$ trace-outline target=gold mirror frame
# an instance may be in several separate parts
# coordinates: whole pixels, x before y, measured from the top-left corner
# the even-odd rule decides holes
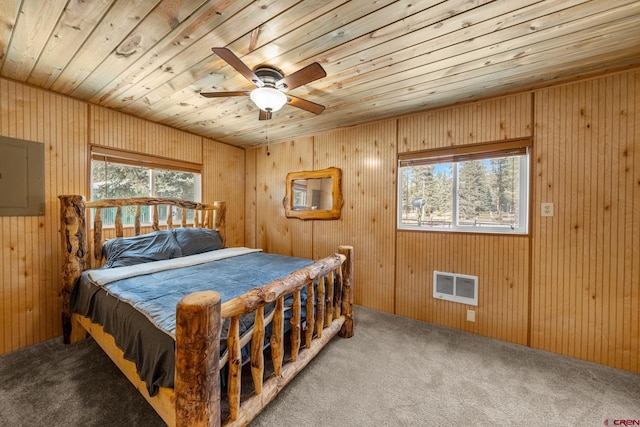
[[[291,218],[298,218],[304,220],[314,219],[325,220],[339,219],[341,215],[341,210],[343,203],[343,197],[341,191],[341,169],[333,167],[325,169],[312,171],[291,172],[287,174],[286,181],[286,195],[283,201],[286,217]],[[316,209],[308,209],[300,210],[294,209],[293,202],[293,196],[294,180],[320,179],[324,178],[332,178],[332,184],[331,194],[332,204],[331,209],[326,210]]]

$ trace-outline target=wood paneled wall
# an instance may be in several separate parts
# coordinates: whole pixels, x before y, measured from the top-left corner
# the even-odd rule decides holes
[[[395,212],[395,195],[386,190],[395,183],[396,126],[393,120],[372,125],[325,133],[314,138],[309,137],[270,146],[268,156],[266,146],[247,151],[247,158],[255,162],[256,180],[254,186],[248,174],[246,207],[255,213],[255,230],[248,226],[246,242],[255,234],[256,246],[268,252],[318,259],[336,252],[339,245],[354,245],[356,260],[355,303],[393,313],[394,301],[393,287],[387,286],[394,281]],[[340,167],[343,172],[343,188],[349,196],[342,210],[342,219],[334,221],[308,221],[285,217],[282,201],[285,195],[285,179],[288,172],[323,169],[331,166]],[[255,191],[255,203],[250,199]]]
[[[201,164],[203,160],[203,138],[165,126],[157,124],[102,107],[90,105],[90,143],[102,146],[152,155],[172,159]]]
[[[640,373],[640,72],[635,71],[538,91],[535,95],[536,126],[535,130],[536,166],[534,199],[537,203],[549,202],[554,204],[554,217],[539,217],[533,231],[532,305],[531,316],[532,346],[554,352]]]
[[[532,116],[531,95],[527,93],[517,95],[436,110],[408,116],[398,119],[398,125],[399,153],[460,145],[463,145],[531,136]]]
[[[529,289],[529,236],[501,236],[481,234],[397,231],[396,310],[398,314],[521,344],[527,344]],[[531,94],[520,94],[497,99],[417,114],[399,119],[398,137],[401,152],[503,140],[532,136]],[[478,307],[433,298],[433,270],[478,276]],[[476,322],[466,321],[467,309],[475,310]]]
[[[422,233],[405,231],[398,231],[396,284],[397,314],[498,339],[526,345],[528,329],[529,240],[528,236],[506,236],[471,234]],[[478,276],[478,303],[477,307],[433,298],[433,270]],[[470,322],[466,320],[466,309],[475,310],[476,322]]]
[[[21,84],[0,79],[0,134],[45,143],[46,213],[41,217],[0,217],[0,308],[0,352],[7,352],[60,334],[58,205],[57,194],[83,192],[88,189],[88,146],[93,143],[205,164],[203,189],[205,198],[228,198],[230,218],[241,218],[237,225],[228,220],[230,243],[260,247],[271,252],[319,258],[341,243],[356,246],[356,303],[366,306],[640,373],[640,113],[640,71],[634,70],[595,79],[328,132],[274,145],[244,151]],[[437,147],[529,136],[533,136],[531,236],[462,235],[396,231],[396,153]],[[286,172],[322,168],[334,165],[343,169],[344,218],[337,221],[305,221],[285,218],[282,203]],[[480,276],[480,305],[475,308],[431,298],[431,276],[434,268]],[[542,202],[554,203],[555,216],[540,218],[539,207]],[[466,322],[466,308],[476,309],[477,322]]]
[[[61,194],[86,194],[89,188],[89,145],[95,144],[203,164],[203,197],[204,201],[227,200],[227,241],[229,245],[244,245],[244,201],[241,196],[244,190],[244,150],[143,120],[18,83],[0,79],[0,135],[39,142],[45,144],[45,215],[30,217],[0,217],[0,354],[4,353],[61,335],[61,304],[59,284],[60,266],[59,210],[57,196]]]
[[[270,146],[269,149],[265,146],[255,149],[255,159],[257,180],[255,185],[256,201],[256,212],[255,229],[256,246],[268,252],[301,257],[313,258],[313,247],[311,243],[313,239],[313,222],[285,218],[283,200],[286,194],[285,187],[286,174],[291,171],[313,170],[313,138],[306,137],[292,141]]]
[[[338,221],[312,221],[314,229],[314,258],[320,258],[334,252],[340,244],[354,245],[355,265],[355,300],[357,304],[393,313],[395,301],[394,283],[395,259],[395,195],[394,191],[396,179],[396,120],[390,120],[369,125],[326,133],[316,136],[314,155],[315,170],[333,166],[341,168],[343,177],[342,181],[345,203],[342,210],[342,218]]]
[[[257,166],[258,149],[245,150],[245,232],[244,237],[246,247],[254,248],[258,247],[256,242],[257,228]]]
[[[203,138],[203,200],[209,202],[217,200],[225,201],[227,209],[226,234],[226,246],[245,246],[245,200],[244,196],[245,176],[245,150],[240,148],[231,146],[212,140]]]
[[[247,239],[268,250],[303,256],[303,249],[293,249],[290,227],[303,227],[295,236],[296,248],[313,247],[313,257],[322,257],[339,243],[356,245],[356,303],[370,307],[640,373],[640,120],[640,71],[635,70],[575,83],[405,116],[398,119],[315,135],[302,145],[292,143],[271,145],[272,159],[267,158],[262,148],[247,150]],[[530,235],[507,236],[396,231],[396,153],[532,136]],[[314,170],[334,165],[343,169],[344,217],[338,221],[313,221],[311,225],[295,219],[285,219],[281,203],[286,172],[308,169],[311,155]],[[432,270],[451,271],[479,276],[479,306],[475,307],[432,299]],[[540,217],[540,206],[544,202],[554,203],[555,217]],[[466,309],[476,310],[476,322],[466,322]]]
[[[0,79],[0,135],[39,142],[45,145],[45,216],[0,217],[0,307],[2,311],[0,319],[0,354],[61,335],[59,274],[60,270],[59,251],[61,243],[58,235],[59,209],[57,198],[58,194],[83,193],[87,186],[87,104],[23,85]]]

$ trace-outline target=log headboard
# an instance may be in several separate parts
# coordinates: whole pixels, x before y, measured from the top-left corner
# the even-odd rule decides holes
[[[60,230],[62,237],[63,266],[61,279],[62,283],[62,298],[63,334],[67,343],[70,327],[69,301],[74,284],[84,270],[91,268],[90,247],[88,240],[89,231],[87,223],[91,209],[95,209],[93,224],[93,259],[99,262],[102,258],[103,234],[102,213],[103,209],[116,208],[115,221],[115,237],[125,237],[122,216],[123,207],[134,207],[135,211],[133,230],[135,235],[141,234],[141,212],[143,206],[151,206],[151,222],[150,226],[153,231],[158,230],[162,227],[169,229],[176,226],[183,227],[191,226],[195,227],[210,228],[218,231],[225,244],[226,202],[217,201],[212,204],[207,204],[172,198],[134,197],[130,198],[108,199],[86,202],[83,195],[62,195],[58,197],[60,201]],[[159,219],[158,206],[167,206],[168,212],[166,224],[161,225]],[[172,211],[179,208],[182,212],[180,224],[174,225]],[[192,225],[187,223],[188,211],[194,212]]]

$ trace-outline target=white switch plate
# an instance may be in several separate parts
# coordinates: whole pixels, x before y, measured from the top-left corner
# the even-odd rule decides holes
[[[553,217],[554,213],[554,204],[552,203],[541,203],[541,216],[545,217]]]
[[[475,311],[473,310],[469,310],[468,308],[467,313],[467,321],[471,322],[475,322]]]

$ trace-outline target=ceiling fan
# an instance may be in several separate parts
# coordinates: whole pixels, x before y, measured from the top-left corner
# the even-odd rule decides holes
[[[212,48],[213,51],[249,81],[257,87],[250,91],[200,92],[202,96],[209,98],[236,96],[249,96],[254,103],[260,108],[259,120],[270,120],[273,112],[277,111],[286,104],[317,114],[321,113],[326,108],[319,104],[290,95],[284,92],[327,76],[321,65],[315,62],[285,77],[280,70],[268,65],[261,65],[252,70],[228,48]]]

